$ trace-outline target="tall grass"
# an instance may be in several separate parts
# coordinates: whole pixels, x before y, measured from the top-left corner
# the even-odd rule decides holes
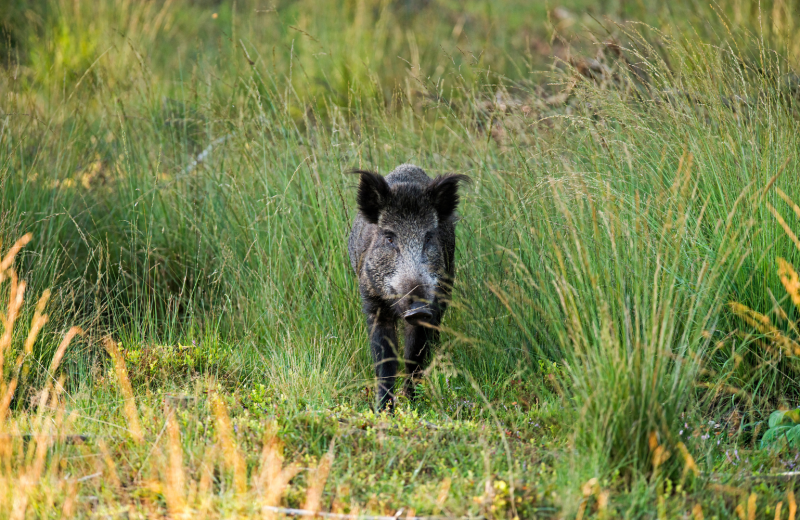
[[[56,380],[60,363],[71,341],[81,331],[74,327],[63,339],[47,371],[49,381],[40,391],[37,409],[9,416],[9,405],[14,396],[25,355],[20,355],[11,363],[3,363],[3,355],[11,354],[11,341],[19,311],[24,302],[25,285],[12,267],[14,258],[30,239],[29,234],[12,246],[0,265],[0,282],[8,281],[10,298],[3,315],[3,339],[0,345],[0,455],[3,468],[0,497],[0,514],[11,519],[28,518],[44,505],[44,515],[59,509],[63,518],[85,515],[98,505],[76,503],[78,488],[86,485],[81,483],[95,479],[103,484],[93,485],[104,500],[100,508],[110,514],[159,515],[159,506],[146,500],[134,505],[121,495],[122,487],[119,465],[112,456],[105,438],[91,439],[100,451],[94,474],[77,478],[64,471],[68,464],[70,440],[80,445],[90,441],[85,436],[72,434],[77,418],[75,411],[67,416],[63,374]],[[179,411],[166,403],[163,415],[167,432],[166,453],[158,443],[160,436],[145,439],[140,420],[137,402],[130,385],[124,360],[113,340],[107,339],[106,345],[111,355],[124,405],[127,428],[123,428],[118,443],[149,446],[150,454],[155,451],[154,460],[143,459],[150,465],[140,468],[151,473],[151,478],[134,484],[163,496],[170,516],[175,518],[208,517],[210,508],[219,509],[221,502],[209,503],[215,494],[211,485],[222,486],[225,506],[229,510],[256,513],[266,516],[278,505],[291,479],[301,469],[295,464],[284,466],[281,443],[270,429],[265,437],[261,464],[249,482],[243,453],[233,436],[233,428],[224,402],[211,391],[211,407],[216,420],[216,444],[207,447],[196,479],[187,474],[181,428],[177,418]],[[323,458],[306,493],[313,510],[318,509],[319,497],[326,482],[334,452],[331,443],[330,454]],[[48,318],[42,314],[46,295],[39,304],[26,342],[33,345],[43,322]],[[213,483],[211,473],[217,466],[225,476]],[[123,474],[128,486],[131,475]]]
[[[130,380],[174,389],[210,372],[225,389],[306,409],[367,408],[371,371],[355,282],[346,260],[345,241],[354,213],[349,167],[369,167],[385,173],[401,162],[415,162],[432,173],[465,172],[476,181],[462,203],[454,300],[442,343],[424,386],[424,409],[441,417],[486,420],[501,433],[508,418],[497,413],[518,380],[534,381],[524,396],[538,412],[564,397],[577,456],[587,461],[580,476],[603,476],[621,470],[629,487],[640,477],[674,476],[683,465],[679,425],[695,412],[743,410],[755,420],[779,402],[797,399],[780,363],[767,362],[746,342],[735,341],[738,323],[724,306],[732,299],[767,314],[782,285],[772,263],[777,255],[796,265],[798,251],[775,224],[769,208],[782,207],[777,191],[797,201],[796,54],[792,17],[779,6],[752,14],[733,2],[690,32],[692,18],[661,11],[660,28],[560,13],[544,25],[508,22],[524,8],[511,3],[495,12],[492,5],[410,7],[391,2],[325,3],[312,12],[301,2],[273,12],[253,5],[105,2],[90,14],[84,3],[50,2],[16,67],[3,69],[0,134],[0,236],[6,241],[32,230],[37,239],[20,260],[36,292],[55,287],[43,340],[31,346],[30,392],[48,381],[47,366],[69,326],[79,324],[85,333],[64,359],[67,389],[91,393],[110,360],[148,360],[130,368]],[[531,51],[536,45],[557,56],[547,75],[530,75],[542,58]],[[179,363],[153,384],[151,364]],[[179,492],[166,505],[177,515],[187,507]],[[588,23],[588,41],[578,41],[571,24]],[[241,466],[233,465],[234,487],[243,490]],[[504,469],[515,471],[507,438]],[[179,467],[180,452],[166,456]],[[28,348],[17,338],[14,353]]]

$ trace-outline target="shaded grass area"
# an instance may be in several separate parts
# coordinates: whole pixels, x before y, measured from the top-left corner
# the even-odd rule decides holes
[[[788,488],[749,477],[792,467],[787,451],[759,449],[766,418],[775,408],[797,406],[797,352],[783,348],[797,320],[790,275],[777,273],[775,258],[800,266],[792,234],[797,191],[797,39],[791,11],[781,2],[749,11],[739,3],[717,6],[583,5],[548,10],[519,4],[421,2],[293,3],[268,7],[247,3],[107,2],[94,7],[62,1],[4,8],[31,23],[8,40],[0,134],[0,235],[6,246],[28,231],[35,237],[15,261],[32,295],[54,288],[39,342],[24,345],[34,305],[21,306],[16,332],[0,348],[8,361],[2,394],[9,390],[6,456],[17,472],[44,471],[62,483],[27,494],[40,512],[78,492],[81,513],[180,514],[187,508],[217,516],[261,514],[259,502],[299,507],[321,492],[323,509],[393,514],[403,506],[424,514],[497,517],[688,514],[696,505],[710,515],[771,513]],[[463,172],[475,180],[462,202],[454,301],[419,403],[402,402],[395,417],[372,415],[372,370],[354,281],[344,247],[354,213],[352,166],[387,172],[403,161],[417,163],[430,173]],[[95,441],[79,448],[41,438],[27,445],[17,433],[42,433],[41,390],[57,380],[50,360],[71,325],[82,327],[60,364],[65,392],[50,403],[59,431],[106,439],[107,458]],[[275,497],[261,484],[259,456],[276,438],[286,445],[286,459],[308,467]],[[30,465],[39,450],[55,449],[65,464]],[[729,311],[733,300],[757,313],[758,327]],[[116,390],[122,359],[136,396]],[[125,404],[135,400],[144,430],[136,434]],[[110,336],[122,349],[114,364],[106,352]],[[163,404],[175,399],[189,406],[175,415]],[[331,448],[335,457],[329,470],[317,464]],[[112,480],[80,479],[95,470]],[[621,23],[629,16],[655,24]]]

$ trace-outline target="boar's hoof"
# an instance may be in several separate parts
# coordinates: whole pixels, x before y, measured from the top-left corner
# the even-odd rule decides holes
[[[420,302],[417,302],[412,304],[409,310],[404,313],[403,318],[412,325],[421,322],[427,322],[431,320],[433,316],[432,310],[424,303]]]

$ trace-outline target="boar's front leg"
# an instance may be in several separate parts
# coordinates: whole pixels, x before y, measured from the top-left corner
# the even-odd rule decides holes
[[[382,320],[378,315],[370,314],[367,320],[370,336],[371,350],[377,378],[377,386],[378,411],[383,410],[389,402],[393,401],[393,394],[398,365],[397,346],[397,339],[394,321]]]
[[[435,325],[428,326],[407,324],[405,334],[405,349],[404,358],[407,376],[404,385],[404,392],[407,397],[412,400],[416,400],[416,387],[423,374],[424,370],[428,365],[433,347],[438,340],[439,334],[438,329],[433,328]]]

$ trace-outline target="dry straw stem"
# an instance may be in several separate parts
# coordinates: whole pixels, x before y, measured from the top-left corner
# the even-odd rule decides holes
[[[51,380],[46,387],[46,389],[42,396],[43,401],[40,402],[40,406],[44,406],[44,400],[49,389],[56,372],[60,365],[67,348],[76,335],[82,334],[82,330],[78,327],[72,326],[65,335],[55,353],[50,366],[49,372]]]
[[[684,477],[690,471],[696,476],[700,476],[700,472],[695,460],[683,442],[678,442],[677,446],[684,458],[685,463],[684,472]]]
[[[778,274],[783,285],[787,293],[790,297],[794,305],[800,310],[800,278],[789,262],[782,258],[777,259],[778,267]]]
[[[796,515],[797,507],[794,494],[792,490],[788,490],[787,495],[787,499],[789,507],[789,520],[795,520]]]
[[[61,520],[67,520],[73,518],[75,501],[77,494],[77,482],[74,480],[69,480],[67,484],[66,496],[62,507]]]
[[[31,239],[32,235],[28,233],[15,243],[0,264],[0,283],[7,277],[10,281],[9,300],[5,314],[0,317],[4,326],[3,334],[0,338],[0,430],[5,422],[5,418],[17,387],[18,381],[17,376],[24,357],[19,355],[16,363],[15,372],[9,383],[5,383],[4,374],[5,353],[10,350],[15,323],[24,300],[25,282],[19,282],[16,273],[11,267],[16,256],[19,252]],[[32,349],[38,335],[47,320],[47,316],[42,314],[50,295],[50,291],[46,290],[40,298],[37,304],[29,333],[24,344],[24,351],[26,355],[32,353]],[[51,376],[53,376],[71,340],[80,329],[73,328],[67,333],[58,349],[51,365]],[[42,393],[40,408],[45,404],[51,387],[50,383]]]
[[[174,410],[169,410],[167,418],[168,446],[168,452],[169,456],[166,482],[164,488],[167,504],[170,514],[174,518],[189,518],[191,515],[186,503],[185,492],[185,480],[183,464],[183,454],[180,429],[176,419]]]
[[[7,351],[11,348],[14,326],[15,322],[24,299],[25,281],[19,282],[15,272],[12,269],[9,273],[10,284],[9,299],[7,306],[7,311],[2,318],[4,329],[3,334],[0,338],[0,375],[4,370],[5,356]]]
[[[17,379],[12,379],[6,388],[4,384],[0,384],[0,390],[4,390],[0,395],[0,431],[4,430],[5,418],[17,386]],[[3,374],[0,371],[0,376]]]
[[[113,488],[118,491],[121,489],[121,483],[116,468],[115,464],[104,439],[100,438],[97,442],[97,445],[100,451],[106,470],[106,479]]]
[[[117,377],[124,399],[124,412],[129,423],[129,430],[134,441],[138,444],[143,443],[143,433],[133,393],[124,359],[120,352],[116,343],[112,338],[106,337],[103,341],[106,350],[112,359]]]
[[[276,513],[269,508],[277,507],[282,496],[290,481],[300,470],[299,464],[293,463],[284,467],[283,444],[274,433],[275,425],[271,425],[266,431],[258,476],[256,482],[256,488],[261,492],[261,510],[263,518],[272,518]]]
[[[197,491],[197,496],[200,497],[200,504],[197,512],[198,518],[205,518],[211,506],[211,500],[213,493],[212,487],[213,481],[214,466],[217,455],[217,449],[215,445],[211,445],[204,454],[204,459],[200,468],[200,479]]]
[[[400,519],[409,520],[466,520],[471,517],[455,517],[432,515],[434,516],[403,516],[404,508],[399,509],[394,516],[379,516],[363,515],[357,512],[349,514],[323,512],[272,506],[262,506],[262,512],[269,513],[273,515],[279,514],[287,516],[316,517],[343,520],[396,520]]]
[[[781,226],[787,235],[794,243],[798,250],[800,250],[800,240],[797,236],[791,229],[787,223],[774,207],[769,203],[767,201],[766,205],[768,209],[772,214]]]
[[[32,354],[33,346],[39,333],[48,320],[48,315],[43,314],[45,306],[51,295],[51,290],[45,290],[37,303],[34,316],[31,323],[31,328],[30,330],[24,346],[24,351],[26,355]]]
[[[729,305],[732,311],[749,325],[765,335],[771,341],[782,349],[786,355],[793,356],[800,356],[800,343],[788,337],[781,331],[773,326],[769,317],[757,312],[742,304],[732,301]],[[778,353],[773,352],[776,356]]]
[[[799,220],[800,218],[800,206],[793,201],[788,195],[779,188],[776,188],[778,194],[781,198],[785,202],[792,208]]]
[[[334,458],[335,439],[333,439],[330,444],[328,452],[322,457],[313,476],[311,477],[309,486],[307,490],[305,502],[302,509],[313,511],[319,511],[321,498]]]
[[[448,497],[452,482],[451,477],[445,477],[440,485],[439,491],[435,505],[434,514],[438,514],[442,509]]]
[[[15,497],[10,519],[13,520],[24,520],[25,514],[30,496],[32,490],[39,481],[45,466],[47,452],[50,444],[50,435],[35,435],[35,441],[29,450],[35,450],[33,461],[24,472],[15,485]]]
[[[62,425],[64,414],[63,406],[61,406],[50,420],[45,421],[43,415],[39,415],[32,428],[35,433],[25,458],[28,462],[14,486],[14,501],[9,519],[14,520],[21,520],[25,518],[27,507],[34,490],[43,478],[43,474],[47,466],[47,455],[53,439],[52,431],[58,431]],[[62,385],[59,384],[52,396],[52,406],[57,406]]]
[[[234,489],[236,494],[240,496],[246,493],[247,489],[246,474],[246,467],[244,459],[233,436],[233,430],[230,418],[225,405],[219,395],[214,394],[211,399],[212,407],[216,419],[217,427],[217,436],[219,444],[223,451],[223,461],[234,474]]]
[[[7,254],[0,263],[0,282],[4,281],[4,275],[13,263],[15,257],[23,247],[29,243],[32,238],[32,233],[28,233],[16,241]]]

